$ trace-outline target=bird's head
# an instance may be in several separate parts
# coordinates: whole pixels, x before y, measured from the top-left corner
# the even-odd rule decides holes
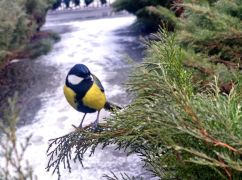
[[[84,64],[77,64],[71,68],[66,78],[66,84],[69,85],[77,85],[84,81],[92,81],[92,79],[90,71]]]

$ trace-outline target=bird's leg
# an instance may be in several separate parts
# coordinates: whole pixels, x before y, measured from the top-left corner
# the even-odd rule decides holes
[[[86,113],[85,113],[79,126],[79,128],[82,128],[82,125],[86,115]]]
[[[93,124],[93,129],[96,130],[98,125],[99,121],[100,110],[99,109],[97,116],[97,117]]]

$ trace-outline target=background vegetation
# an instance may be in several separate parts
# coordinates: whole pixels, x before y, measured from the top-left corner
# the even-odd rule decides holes
[[[172,16],[170,16],[170,9],[175,15],[175,16],[179,17],[183,11],[183,8],[181,8],[175,5],[182,2],[182,0],[116,0],[113,4],[115,11],[119,11],[126,10],[131,13],[137,16],[137,21],[135,25],[141,32],[147,33],[154,32],[158,30],[159,26],[161,26],[165,23],[171,31],[172,30],[174,29],[175,25],[173,21],[174,20]]]
[[[72,2],[75,6],[79,6],[81,2],[81,0],[63,0],[65,1],[61,0],[55,0],[55,2],[52,7],[53,10],[55,10],[59,8],[60,6],[61,8],[62,2],[63,2],[66,8],[69,8],[71,3]],[[83,0],[86,6],[88,6],[95,1],[93,0]],[[101,5],[105,5],[107,2],[107,0],[100,0]]]
[[[41,43],[44,36],[46,38],[48,33],[38,33],[41,27],[45,22],[45,18],[47,11],[51,6],[54,0],[15,0],[11,1],[5,0],[0,0],[0,22],[1,20],[0,29],[0,69],[10,60],[16,58],[31,57],[31,54],[26,50],[31,48],[27,45],[34,46],[30,43],[35,42],[36,44],[37,36]],[[55,35],[51,34],[50,39],[55,40],[59,39]],[[42,51],[39,48],[38,51]]]

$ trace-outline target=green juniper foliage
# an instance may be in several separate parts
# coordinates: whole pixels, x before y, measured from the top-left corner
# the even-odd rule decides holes
[[[240,64],[242,56],[242,0],[183,0],[165,1],[127,0],[117,0],[113,5],[115,10],[126,10],[136,15],[138,20],[136,24],[141,31],[147,28],[152,31],[157,31],[159,26],[168,28],[168,30],[173,30],[177,33],[176,40],[181,46],[184,52],[184,66],[193,70],[193,82],[199,83],[201,87],[206,87],[213,80],[213,76],[219,76],[219,85],[227,94],[231,88],[231,84],[237,83],[236,74],[242,68]]]
[[[226,83],[232,82],[236,83],[237,81],[234,75],[236,71],[241,69],[242,49],[242,20],[241,16],[242,12],[242,0],[216,0],[210,1],[206,0],[200,1],[185,0],[183,6],[185,10],[182,18],[179,18],[176,25],[177,29],[177,40],[182,46],[186,55],[184,63],[189,67],[194,69],[197,74],[195,79],[203,85],[212,80],[214,75],[220,76],[220,85]]]
[[[134,177],[131,177],[125,173],[120,173],[121,177],[121,180],[145,180],[141,177],[138,179]],[[120,180],[120,179],[115,173],[111,172],[113,174],[111,176],[107,175],[102,176],[108,180]]]
[[[211,85],[212,92],[207,92],[199,93],[195,91],[196,87],[191,84],[191,74],[184,69],[182,63],[184,56],[179,46],[176,45],[173,35],[170,37],[163,33],[161,41],[151,43],[147,58],[148,60],[135,76],[133,76],[130,89],[136,96],[135,102],[122,114],[118,114],[114,124],[121,128],[127,127],[139,132],[138,137],[142,139],[137,144],[144,144],[145,154],[144,152],[145,161],[150,165],[153,172],[160,177],[190,179],[238,178],[242,175],[241,170],[241,137],[242,133],[241,118],[241,94],[234,89],[228,96],[219,93],[219,89],[216,84],[217,80],[214,85]]]
[[[51,140],[50,149],[55,144],[54,149],[50,150],[50,161],[47,168],[49,170],[53,168],[58,171],[60,166],[63,162],[67,162],[67,168],[70,170],[69,162],[72,158],[70,152],[74,148],[75,159],[82,163],[84,155],[90,147],[91,155],[95,152],[95,148],[100,144],[104,148],[110,144],[117,144],[117,150],[124,149],[129,153],[137,153],[141,156],[147,167],[154,175],[164,179],[239,179],[242,175],[242,136],[241,87],[240,83],[233,87],[229,95],[221,93],[217,84],[218,79],[214,76],[214,83],[210,84],[211,88],[205,92],[197,91],[197,87],[192,84],[192,73],[187,70],[183,67],[183,61],[185,56],[180,46],[176,44],[176,37],[163,32],[158,35],[161,41],[151,42],[147,53],[147,57],[145,61],[135,72],[132,76],[128,87],[129,91],[134,95],[134,100],[128,107],[121,111],[116,112],[108,119],[106,124],[100,124],[100,131],[96,132],[91,131],[89,126],[83,129],[77,129],[73,132],[65,136]],[[53,160],[53,154],[57,154],[57,159]]]

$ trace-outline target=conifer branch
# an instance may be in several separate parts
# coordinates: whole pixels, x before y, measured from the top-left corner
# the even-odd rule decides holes
[[[115,143],[114,138],[121,136],[128,132],[125,129],[113,130],[105,123],[100,123],[97,131],[93,131],[92,124],[88,125],[82,129],[72,126],[76,129],[72,132],[63,136],[48,140],[51,141],[47,150],[47,155],[49,158],[48,163],[46,168],[48,172],[52,168],[52,174],[57,173],[59,180],[61,176],[60,167],[61,165],[71,173],[71,167],[70,163],[72,159],[75,162],[79,162],[83,167],[83,158],[88,149],[90,149],[90,157],[94,152],[96,147],[100,144],[102,144],[102,148],[106,147],[107,145]],[[124,145],[120,144],[118,149],[125,147]]]

